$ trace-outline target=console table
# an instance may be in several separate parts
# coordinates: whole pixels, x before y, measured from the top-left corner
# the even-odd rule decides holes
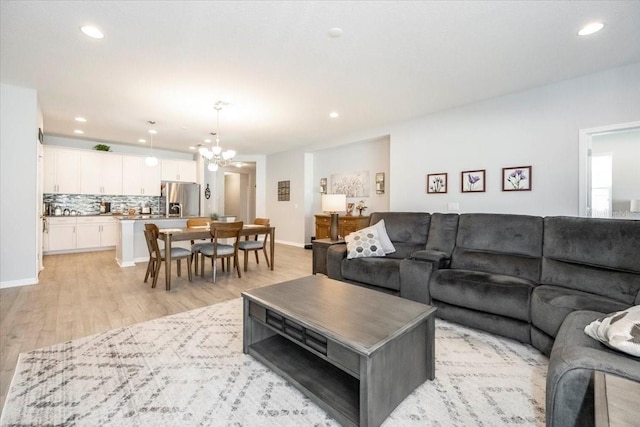
[[[338,232],[339,236],[343,238],[350,233],[369,226],[369,216],[356,216],[340,215],[338,220],[339,228]],[[330,227],[331,219],[330,215],[325,215],[319,214],[315,216],[315,239],[328,239],[330,236]]]

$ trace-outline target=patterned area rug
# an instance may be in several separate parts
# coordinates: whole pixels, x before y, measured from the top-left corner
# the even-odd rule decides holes
[[[83,338],[21,354],[0,421],[0,425],[169,426],[215,425],[222,426],[337,426],[337,422],[281,378],[242,352],[242,299],[235,300]],[[544,395],[547,358],[529,346],[443,321],[436,320],[436,380],[425,382],[400,404],[382,426],[449,426],[544,425]]]

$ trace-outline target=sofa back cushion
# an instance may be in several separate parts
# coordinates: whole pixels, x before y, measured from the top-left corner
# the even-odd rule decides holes
[[[607,297],[630,304],[638,303],[640,288],[640,221],[628,220],[569,217],[546,217],[544,221],[544,239],[541,283],[575,289]]]
[[[543,221],[541,217],[522,215],[494,214],[460,214],[456,242],[452,257],[451,268],[479,271],[496,274],[501,274],[523,278],[538,283],[540,275],[540,266],[542,251]]]
[[[387,257],[403,259],[407,257],[417,250],[425,249],[427,240],[431,217],[430,213],[394,212],[375,212],[370,215],[370,225],[375,224],[382,219],[384,219],[387,233],[397,251],[388,255]]]
[[[426,248],[428,250],[440,251],[450,256],[455,246],[458,226],[459,216],[458,214],[452,214],[432,213]]]

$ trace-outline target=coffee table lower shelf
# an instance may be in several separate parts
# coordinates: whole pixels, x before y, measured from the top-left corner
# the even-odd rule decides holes
[[[359,425],[359,402],[360,384],[359,380],[280,335],[276,335],[253,344],[249,348],[249,354],[293,384],[316,403],[332,415],[342,424]]]

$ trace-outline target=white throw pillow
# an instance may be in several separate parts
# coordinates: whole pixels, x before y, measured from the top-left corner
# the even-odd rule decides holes
[[[377,230],[374,227],[369,230],[362,230],[352,233],[345,237],[345,239],[347,246],[347,259],[350,259],[364,257],[384,257],[385,254],[379,239]]]
[[[640,304],[621,311],[612,313],[605,316],[594,321],[585,327],[584,332],[591,337],[614,349],[624,352],[633,356],[640,357]]]
[[[387,233],[386,230],[384,219],[382,219],[373,225],[362,229],[357,231],[363,231],[376,230],[380,244],[385,254],[394,253],[396,250]],[[350,235],[345,236],[345,240],[347,243]]]

